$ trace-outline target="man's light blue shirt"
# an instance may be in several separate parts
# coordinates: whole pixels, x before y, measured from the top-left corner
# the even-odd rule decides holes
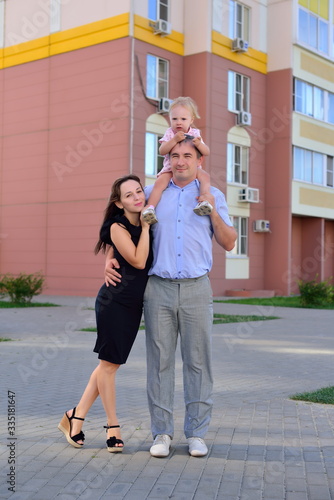
[[[193,278],[201,276],[210,271],[212,266],[212,245],[213,229],[210,217],[196,215],[193,210],[197,203],[196,197],[199,196],[199,183],[197,179],[182,188],[175,185],[172,180],[167,188],[163,193],[160,201],[156,208],[156,214],[159,222],[152,226],[153,238],[153,263],[148,275],[156,275],[163,278],[176,279]],[[224,194],[216,188],[211,187],[211,193],[215,198],[216,210],[227,225],[232,227]],[[146,186],[145,192],[147,199],[154,186]]]

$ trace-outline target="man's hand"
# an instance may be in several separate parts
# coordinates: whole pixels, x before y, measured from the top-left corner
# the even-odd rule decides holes
[[[215,210],[215,197],[209,192],[207,193],[206,193],[197,197],[196,198],[199,203],[204,201],[208,201],[212,206]]]
[[[106,259],[105,268],[105,283],[108,288],[110,286],[108,285],[116,286],[117,283],[121,282],[121,274],[116,270],[120,268],[118,261],[114,258],[109,258],[111,259]]]

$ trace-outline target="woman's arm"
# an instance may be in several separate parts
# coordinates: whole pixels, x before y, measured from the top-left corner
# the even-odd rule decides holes
[[[132,241],[129,233],[124,226],[114,223],[110,229],[111,239],[124,259],[132,266],[139,269],[144,269],[145,267],[149,251],[150,240],[149,235],[149,230],[150,226],[146,223],[142,223],[142,230],[137,247]]]

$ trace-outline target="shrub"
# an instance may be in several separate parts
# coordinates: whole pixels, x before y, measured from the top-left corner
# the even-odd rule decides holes
[[[16,277],[10,274],[6,274],[1,276],[0,283],[0,294],[4,295],[8,295],[11,302],[14,303],[27,303],[31,302],[32,297],[41,293],[43,288],[44,281],[45,279],[41,273],[27,274],[21,273]]]
[[[301,303],[303,306],[318,305],[332,302],[334,299],[334,287],[327,281],[318,281],[316,279],[306,282],[299,279],[298,283],[300,294]]]

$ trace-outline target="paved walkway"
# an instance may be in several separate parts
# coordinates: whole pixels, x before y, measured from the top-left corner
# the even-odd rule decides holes
[[[94,326],[93,299],[70,297],[38,297],[57,303],[63,307],[0,310],[0,337],[10,337],[13,341],[0,343],[0,415],[1,437],[0,460],[0,497],[21,500],[97,500],[101,499],[126,500],[215,500],[334,500],[334,407],[291,401],[289,395],[334,384],[334,312],[215,303],[215,313],[276,315],[281,319],[267,321],[214,326],[213,351],[215,382],[215,403],[211,427],[206,439],[209,449],[208,457],[194,458],[189,456],[183,432],[183,409],[181,363],[178,356],[175,409],[176,431],[170,456],[164,459],[152,458],[149,453],[151,438],[145,390],[145,355],[144,332],[140,331],[127,364],[117,374],[118,410],[125,447],[123,454],[109,454],[105,448],[104,413],[100,400],[94,405],[85,422],[86,446],[78,451],[67,444],[57,425],[64,411],[75,405],[97,361],[92,349],[96,334],[79,331],[83,327]],[[12,485],[16,493],[8,490]]]

